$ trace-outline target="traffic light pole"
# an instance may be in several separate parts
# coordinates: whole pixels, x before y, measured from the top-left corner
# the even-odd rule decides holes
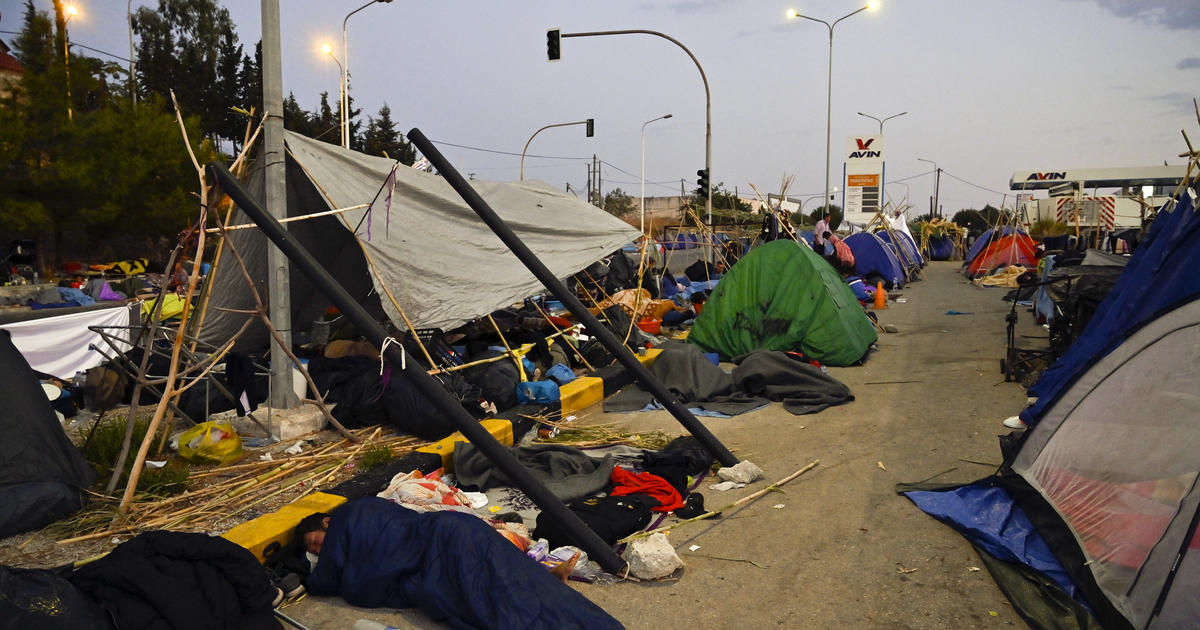
[[[572,33],[562,33],[557,29],[552,29],[547,32],[548,56],[549,61],[555,61],[560,60],[559,39],[573,37],[589,37],[634,34],[645,34],[657,36],[669,40],[684,50],[694,63],[699,71],[704,87],[706,99],[705,169],[710,177],[705,192],[706,203],[706,221],[710,227],[712,223],[711,144],[711,98],[709,86],[706,75],[701,65],[696,57],[689,49],[676,39],[663,33],[651,30],[637,29]]]

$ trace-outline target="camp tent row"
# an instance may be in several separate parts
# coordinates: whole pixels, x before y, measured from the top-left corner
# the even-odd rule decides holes
[[[289,231],[350,293],[402,330],[408,328],[400,309],[415,328],[450,329],[545,291],[536,279],[440,176],[406,167],[390,159],[362,154],[286,131],[287,211],[290,217],[361,206],[335,215],[290,222]],[[471,184],[557,277],[566,278],[638,237],[636,228],[579,199],[538,182],[504,183],[475,181]],[[238,266],[226,248],[211,273],[209,306],[201,340],[221,343],[239,329],[246,316],[213,308],[248,309],[254,306]],[[300,274],[291,274],[292,326],[301,331],[324,314],[330,303]],[[228,233],[255,279],[265,278],[266,239],[256,228]],[[266,331],[261,329],[245,343],[266,347]],[[263,189],[259,170],[253,173],[248,185],[251,192]],[[231,223],[247,223],[242,217]]]
[[[958,488],[906,493],[919,507],[964,533],[984,553],[992,573],[1025,617],[1040,627],[1086,627],[1090,613],[1106,628],[1200,628],[1200,543],[1196,536],[1200,514],[1200,398],[1196,394],[1200,371],[1200,235],[1194,190],[1186,190],[1176,207],[1163,209],[1080,337],[1028,392],[1038,400],[1020,415],[1030,428],[1010,450],[1000,475]],[[1020,574],[1048,584],[1032,589]],[[1045,607],[1042,599],[1056,599],[1057,605]]]

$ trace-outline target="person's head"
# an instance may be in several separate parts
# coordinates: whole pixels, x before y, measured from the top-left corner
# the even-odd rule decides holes
[[[826,231],[822,234],[822,238],[827,240],[831,238],[832,234],[830,231]]]
[[[823,220],[827,222],[831,221],[831,214],[826,212],[823,216]]]
[[[319,554],[323,545],[326,530],[328,529],[330,518],[329,514],[317,512],[303,518],[296,527],[295,535],[306,551],[316,554]]]

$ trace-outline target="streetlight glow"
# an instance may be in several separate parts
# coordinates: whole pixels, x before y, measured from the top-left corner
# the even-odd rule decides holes
[[[65,8],[65,12],[68,16],[67,20],[79,13],[75,5],[70,5]]]
[[[322,53],[329,55],[332,51],[332,47],[328,44],[322,44],[321,49]]]

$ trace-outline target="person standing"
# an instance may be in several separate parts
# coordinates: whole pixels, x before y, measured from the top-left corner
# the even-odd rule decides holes
[[[828,235],[831,234],[830,226],[831,214],[826,212],[821,219],[816,224],[814,231],[814,249],[819,253],[824,253],[825,246],[828,241]]]

